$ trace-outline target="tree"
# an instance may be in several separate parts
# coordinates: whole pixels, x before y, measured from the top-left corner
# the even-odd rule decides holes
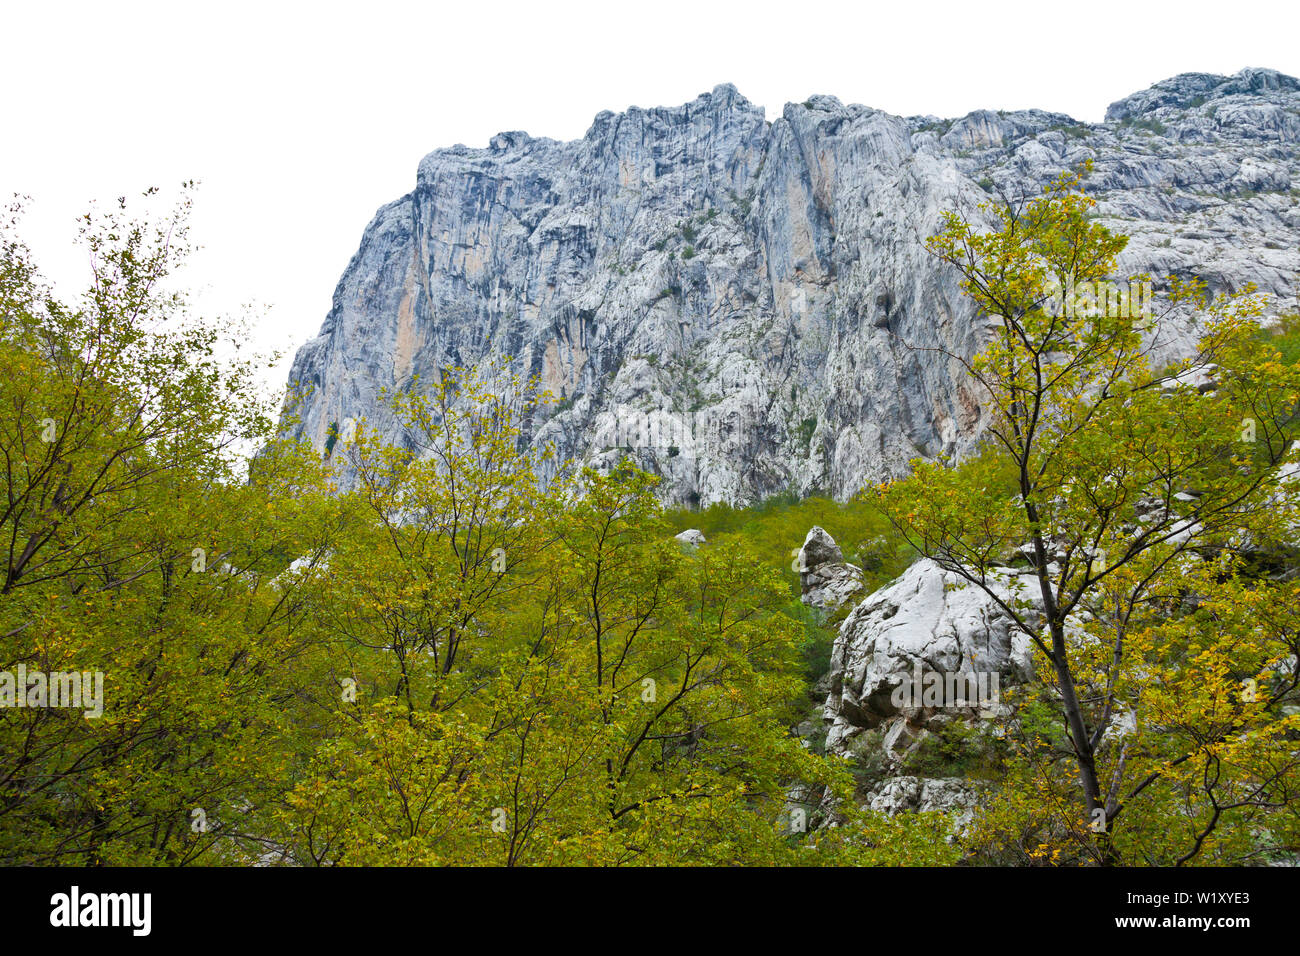
[[[902,824],[887,828],[899,841],[885,851],[884,827],[866,828],[852,803],[847,768],[808,752],[789,730],[801,692],[800,625],[782,612],[789,599],[779,568],[767,569],[743,543],[686,551],[673,539],[650,477],[626,463],[607,475],[590,469],[540,490],[534,459],[515,450],[531,398],[512,405],[501,396],[534,394],[521,382],[482,391],[472,377],[441,382],[429,400],[402,398],[403,419],[425,445],[424,455],[384,445],[363,433],[351,455],[359,476],[346,540],[332,555],[320,621],[334,636],[331,645],[366,690],[353,702],[337,702],[330,735],[287,802],[295,858],[325,864],[642,864],[823,862],[865,858],[907,846],[929,858],[954,851],[930,839],[940,824],[925,818],[908,841]],[[841,809],[841,827],[817,832],[824,800]]]
[[[354,470],[358,487],[344,500],[350,531],[329,560],[333,599],[317,608],[329,631],[343,642],[344,652],[359,649],[381,650],[384,667],[394,665],[391,678],[368,675],[365,681],[390,680],[382,691],[404,698],[408,712],[452,707],[491,660],[477,660],[483,649],[475,634],[489,609],[509,602],[529,581],[526,567],[548,538],[538,519],[543,498],[536,475],[545,453],[520,450],[520,424],[542,398],[535,387],[501,370],[450,372],[425,395],[416,390],[391,397],[397,419],[406,431],[402,446],[385,444],[362,425],[340,457]]]
[[[1131,801],[1152,799],[1155,782],[1173,787],[1179,768],[1230,747],[1240,759],[1241,780],[1258,777],[1261,754],[1285,740],[1278,787],[1295,785],[1294,720],[1282,712],[1290,682],[1243,721],[1210,719],[1233,680],[1282,660],[1294,644],[1293,619],[1274,630],[1235,629],[1218,654],[1206,655],[1190,634],[1205,621],[1186,613],[1190,605],[1224,610],[1220,581],[1261,594],[1274,584],[1236,578],[1248,542],[1276,533],[1287,491],[1278,474],[1294,431],[1300,375],[1259,342],[1260,299],[1250,289],[1212,301],[1197,282],[1168,281],[1167,301],[1196,308],[1204,328],[1196,356],[1164,371],[1150,368],[1151,345],[1162,316],[1132,307],[1140,298],[1113,284],[1116,259],[1126,241],[1096,222],[1078,177],[1064,176],[1031,202],[984,205],[994,227],[986,232],[951,213],[929,248],[963,278],[963,288],[990,321],[988,342],[973,360],[954,355],[985,394],[987,420],[983,450],[960,468],[917,461],[911,477],[880,489],[879,502],[897,528],[920,552],[987,593],[1041,652],[1042,703],[1060,722],[1060,736],[1027,730],[1023,741],[1038,770],[1021,768],[1023,781],[1037,780],[1033,810],[1056,814],[1056,832],[1084,857],[1111,864],[1121,858],[1115,831]],[[1120,718],[1143,725],[1169,705],[1162,689],[1170,680],[1199,689],[1195,703],[1181,711],[1186,734],[1124,734]],[[999,585],[1008,562],[1027,556],[1029,587],[1009,597]],[[1073,776],[1065,789],[1044,777],[1060,777],[1057,745],[1071,756]],[[1173,628],[1183,634],[1182,653],[1154,638]],[[1256,790],[1255,809],[1271,801],[1268,785]],[[1259,719],[1268,721],[1267,733],[1254,732]]]
[[[154,229],[129,217],[124,200],[110,213],[86,215],[81,238],[90,255],[93,280],[79,304],[61,302],[45,287],[26,249],[11,235],[17,208],[7,224],[0,271],[0,439],[7,491],[0,512],[4,567],[0,596],[0,672],[100,674],[102,715],[46,706],[0,709],[0,858],[9,863],[186,863],[201,859],[247,860],[266,843],[258,821],[279,797],[292,755],[288,722],[298,681],[311,679],[303,664],[301,596],[310,576],[276,579],[291,554],[319,553],[329,547],[330,511],[320,474],[294,449],[276,443],[244,476],[236,449],[270,440],[273,423],[253,387],[253,359],[216,358],[231,336],[221,324],[186,320],[182,297],[167,290],[168,278],[184,254],[187,202]]]

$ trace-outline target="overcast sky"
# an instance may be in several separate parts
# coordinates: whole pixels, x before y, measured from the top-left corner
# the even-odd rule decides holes
[[[233,312],[251,302],[260,312],[258,346],[292,349],[316,333],[328,309],[334,287],[376,208],[412,189],[418,160],[434,148],[460,143],[481,147],[498,131],[519,129],[560,140],[581,137],[598,111],[679,104],[728,81],[775,119],[784,104],[819,92],[904,115],[959,116],[977,108],[1044,108],[1099,122],[1108,103],[1182,71],[1233,73],[1248,65],[1300,75],[1300,3],[1029,3],[712,2],[708,0],[636,2],[284,3],[4,3],[0,24],[0,88],[4,91],[0,194],[25,193],[33,198],[23,234],[58,286],[81,284],[86,260],[72,249],[76,217],[88,204],[157,185],[172,196],[183,179],[199,179],[191,237],[203,247],[186,273],[199,305],[213,312]]]

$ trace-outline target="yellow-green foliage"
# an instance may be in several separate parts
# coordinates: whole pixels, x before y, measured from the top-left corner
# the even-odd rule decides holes
[[[848,769],[807,749],[789,732],[805,701],[800,622],[791,619],[782,570],[740,537],[692,554],[676,545],[649,476],[627,466],[540,486],[544,454],[519,454],[520,425],[541,398],[529,384],[481,369],[391,398],[409,440],[395,449],[365,429],[332,430],[330,455],[276,437],[270,409],[256,399],[250,362],[216,360],[238,333],[183,321],[182,301],[162,291],[183,239],[183,217],[154,231],[120,214],[85,221],[95,280],[81,304],[66,306],[46,294],[22,244],[7,237],[0,262],[0,437],[8,490],[0,517],[0,671],[102,673],[103,714],[40,706],[0,708],[0,862],[7,864],[248,864],[258,859],[301,864],[758,864],[951,861],[958,851],[935,836],[945,819],[878,820],[854,806]],[[332,470],[346,464],[358,479],[346,495],[331,486]],[[260,449],[243,474],[237,448]]]
[[[798,595],[797,563],[793,560],[809,529],[817,524],[827,530],[841,547],[846,561],[863,568],[866,589],[873,590],[901,573],[916,556],[872,501],[858,496],[844,503],[820,495],[801,499],[787,492],[750,507],[735,508],[724,503],[715,503],[699,510],[676,509],[668,511],[667,518],[674,534],[692,527],[701,530],[710,541],[743,538],[752,543],[766,567],[782,567],[793,594]]]
[[[183,220],[153,230],[118,213],[83,224],[95,279],[75,305],[52,298],[6,222],[0,264],[0,443],[8,492],[0,508],[0,670],[102,672],[104,714],[41,706],[0,708],[0,864],[457,864],[742,865],[994,862],[1248,863],[1298,848],[1297,584],[1286,572],[1298,519],[1294,486],[1278,481],[1300,398],[1290,325],[1265,338],[1249,294],[1207,303],[1194,284],[1172,290],[1206,311],[1200,363],[1217,366],[1216,391],[1170,390],[1146,367],[1141,326],[1104,317],[1058,324],[1035,301],[1050,266],[1106,275],[1124,243],[1089,218],[1089,201],[1065,182],[990,233],[951,216],[933,248],[967,278],[967,291],[1004,323],[969,369],[986,387],[990,442],[964,463],[917,462],[911,475],[846,503],[783,496],[752,508],[664,512],[652,477],[628,465],[541,483],[559,464],[520,450],[521,427],[545,396],[500,368],[456,372],[389,398],[407,441],[393,448],[365,428],[330,429],[330,453],[282,439],[254,387],[252,362],[223,359],[238,331],[188,320],[166,281],[183,241]],[[908,759],[913,771],[975,778],[989,794],[971,829],[958,837],[943,814],[873,815],[854,804],[855,785],[885,771],[818,754],[790,731],[810,714],[809,682],[825,670],[832,631],[799,601],[793,558],[812,524],[826,528],[876,588],[924,553],[978,583],[1024,545],[1068,557],[1029,575],[1049,606],[1040,619],[1014,600],[1006,609],[1038,649],[1038,680],[1011,690],[998,738],[955,725]],[[1155,494],[1181,514],[1138,518],[1138,499]],[[709,545],[683,549],[673,532],[700,527]],[[357,479],[346,494],[331,483],[345,465]]]
[[[1296,661],[1300,620],[1285,557],[1296,528],[1296,486],[1280,479],[1297,435],[1300,369],[1284,360],[1257,323],[1265,304],[1249,289],[1209,301],[1200,283],[1169,280],[1167,300],[1195,308],[1203,323],[1197,353],[1169,372],[1198,372],[1213,379],[1212,389],[1178,385],[1149,369],[1147,341],[1160,317],[1089,306],[1073,312],[1050,308],[1046,288],[1110,279],[1126,239],[1099,226],[1089,213],[1095,202],[1067,175],[1021,207],[988,206],[996,228],[987,231],[951,215],[930,248],[964,279],[964,289],[993,320],[991,342],[967,367],[985,394],[989,438],[983,455],[965,470],[917,461],[910,477],[879,489],[879,501],[901,534],[921,551],[978,588],[1017,550],[1027,545],[1033,557],[1023,592],[1010,597],[987,591],[1037,651],[1037,682],[1015,692],[1004,783],[989,802],[972,839],[988,857],[1018,862],[1241,863],[1296,851],[1295,795],[1300,778]],[[1272,574],[1247,573],[1271,553]]]

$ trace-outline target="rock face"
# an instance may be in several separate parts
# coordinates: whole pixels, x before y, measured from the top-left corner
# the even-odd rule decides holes
[[[924,558],[894,581],[865,598],[842,623],[833,646],[823,718],[827,730],[826,752],[874,769],[872,782],[860,785],[859,799],[873,810],[891,814],[918,811],[940,811],[951,815],[954,834],[970,823],[984,785],[958,777],[922,775],[910,768],[932,734],[945,734],[957,723],[989,733],[996,729],[984,719],[1001,715],[999,693],[1006,684],[1027,679],[1033,672],[1029,638],[1013,630],[1010,619],[991,596]],[[991,583],[999,597],[1034,600],[1031,578],[1024,572],[1008,567]]]
[[[823,611],[832,612],[839,609],[863,589],[863,574],[861,569],[844,561],[842,551],[829,534],[819,526],[814,526],[808,533],[798,555],[801,587],[801,601],[805,604]]]
[[[891,778],[868,803],[869,809],[889,814],[917,811],[921,812],[936,811],[952,814],[954,829],[960,829],[970,822],[979,798],[979,790],[959,778],[928,778],[904,775]]]
[[[1012,631],[1010,619],[984,591],[967,583],[926,558],[912,565],[902,576],[867,597],[843,621],[832,648],[829,692],[822,715],[828,726],[827,750],[832,753],[853,753],[855,740],[869,730],[881,730],[887,753],[912,743],[929,724],[939,725],[954,717],[976,717],[997,705],[980,688],[996,691],[1006,682],[1022,680],[1031,675],[1032,659],[1028,637]],[[1027,576],[1008,568],[995,584],[1000,596],[1033,600],[1034,592]]]
[[[514,371],[537,376],[558,401],[528,427],[527,441],[553,443],[560,456],[602,465],[627,453],[663,477],[664,497],[678,503],[744,503],[787,489],[848,495],[869,483],[900,475],[912,458],[964,453],[982,428],[978,397],[958,364],[935,349],[970,355],[986,327],[945,271],[923,249],[945,209],[972,216],[991,191],[1023,196],[1087,158],[1096,164],[1090,184],[1105,223],[1134,236],[1120,263],[1124,274],[1202,274],[1216,293],[1252,282],[1292,307],[1300,260],[1300,82],[1272,71],[1246,69],[1234,77],[1184,74],[1112,105],[1103,125],[1086,125],[1054,112],[977,112],[956,120],[903,118],[825,96],[790,105],[771,123],[732,86],[721,86],[682,107],[599,114],[584,138],[566,144],[517,132],[498,134],[483,150],[458,146],[433,152],[419,164],[414,191],[377,211],[341,281],[320,334],[297,354],[291,379],[309,390],[295,431],[324,451],[331,425],[359,419],[399,444],[404,435],[380,401],[381,392],[426,387],[450,369],[508,360]],[[1189,329],[1175,319],[1161,336],[1156,362],[1188,348]]]
[[[688,529],[674,536],[677,541],[681,543],[692,547],[707,543],[706,536],[699,529]]]

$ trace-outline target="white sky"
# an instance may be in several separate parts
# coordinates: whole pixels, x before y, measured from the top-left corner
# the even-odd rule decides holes
[[[70,292],[85,279],[85,258],[72,250],[76,216],[95,198],[105,202],[156,184],[172,197],[182,179],[200,179],[191,237],[202,246],[185,275],[201,308],[229,313],[250,302],[261,312],[257,346],[292,349],[316,333],[329,307],[333,290],[375,209],[412,189],[417,163],[429,150],[458,143],[482,147],[497,131],[518,129],[562,140],[581,137],[598,111],[679,104],[728,81],[775,119],[784,104],[822,92],[903,115],[960,116],[974,109],[1044,108],[1099,122],[1108,103],[1182,71],[1233,73],[1248,65],[1300,75],[1300,2],[1284,0],[1248,7],[1216,2],[1045,2],[887,3],[787,0],[783,3],[658,0],[592,2],[338,3],[73,3],[0,1],[0,87],[4,92],[0,161],[0,197],[19,192],[33,197],[23,232],[50,277]],[[278,386],[287,372],[287,360],[269,378]]]

